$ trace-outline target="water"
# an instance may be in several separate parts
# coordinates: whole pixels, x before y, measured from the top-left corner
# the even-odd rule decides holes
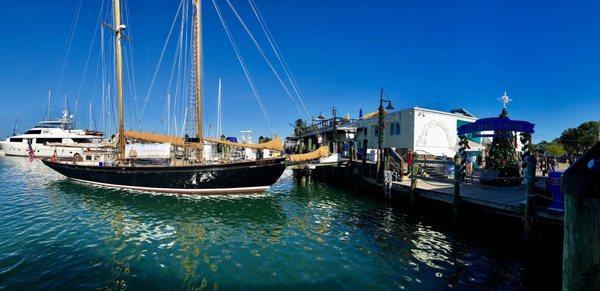
[[[526,289],[541,285],[550,288],[560,286],[548,274],[560,276],[560,265],[551,264],[550,271],[532,272],[522,255],[514,254],[514,246],[497,246],[503,244],[477,235],[464,235],[475,231],[456,231],[443,223],[443,219],[432,219],[407,214],[406,210],[384,202],[317,183],[307,186],[296,185],[288,171],[265,195],[234,197],[199,197],[156,195],[98,188],[73,183],[54,173],[39,162],[29,163],[23,158],[0,157],[0,289],[186,289],[223,290],[236,289],[377,289],[437,290],[444,289]]]

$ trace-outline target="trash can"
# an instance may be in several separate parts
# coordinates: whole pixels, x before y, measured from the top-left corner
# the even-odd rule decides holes
[[[564,211],[564,195],[561,191],[560,184],[561,186],[561,179],[563,172],[554,171],[548,174],[547,187],[550,193],[551,193],[552,201],[548,208],[553,210]]]

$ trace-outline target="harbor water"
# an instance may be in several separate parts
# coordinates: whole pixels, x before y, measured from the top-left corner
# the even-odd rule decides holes
[[[299,185],[288,170],[266,194],[246,196],[215,196],[205,197],[140,193],[93,187],[74,183],[51,171],[38,161],[29,164],[26,158],[1,157],[0,165],[0,289],[114,289],[175,290],[289,289],[414,290],[503,290],[558,289],[560,285],[560,250],[533,255],[512,232],[511,225],[519,232],[518,223],[491,222],[485,226],[473,222],[459,228],[448,221],[449,215],[434,206],[422,206],[420,213],[413,213],[402,206],[373,198],[365,193],[355,193],[319,183]]]

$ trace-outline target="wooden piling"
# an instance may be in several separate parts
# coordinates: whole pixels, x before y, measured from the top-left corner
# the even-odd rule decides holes
[[[416,207],[417,189],[417,178],[419,170],[417,162],[412,164],[411,175],[411,184],[410,201],[410,205],[411,209]],[[416,153],[413,158],[416,160],[418,159],[418,155]]]
[[[565,195],[564,233],[563,254],[563,290],[600,290],[600,142],[599,142],[564,172],[561,182],[561,190]]]
[[[565,195],[565,207],[563,265],[563,290],[600,290],[600,199],[597,197],[585,197],[569,195]]]
[[[454,184],[453,207],[453,220],[458,221],[460,213],[460,203],[461,197],[460,198],[461,163],[461,157],[459,153],[456,153],[454,157]]]
[[[527,163],[525,179],[526,183],[526,194],[524,214],[523,220],[524,222],[524,240],[530,240],[532,234],[533,222],[532,218],[533,216],[535,196],[535,179],[536,159],[535,157],[530,155],[531,156],[527,156]]]

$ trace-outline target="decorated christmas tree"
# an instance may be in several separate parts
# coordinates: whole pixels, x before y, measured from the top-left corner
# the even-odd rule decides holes
[[[500,131],[496,131],[495,133],[486,158],[486,169],[499,170],[499,175],[503,177],[518,176],[519,174],[519,169],[515,149],[516,137],[512,132]],[[508,113],[505,107],[503,108],[499,116],[501,118],[508,118]]]

